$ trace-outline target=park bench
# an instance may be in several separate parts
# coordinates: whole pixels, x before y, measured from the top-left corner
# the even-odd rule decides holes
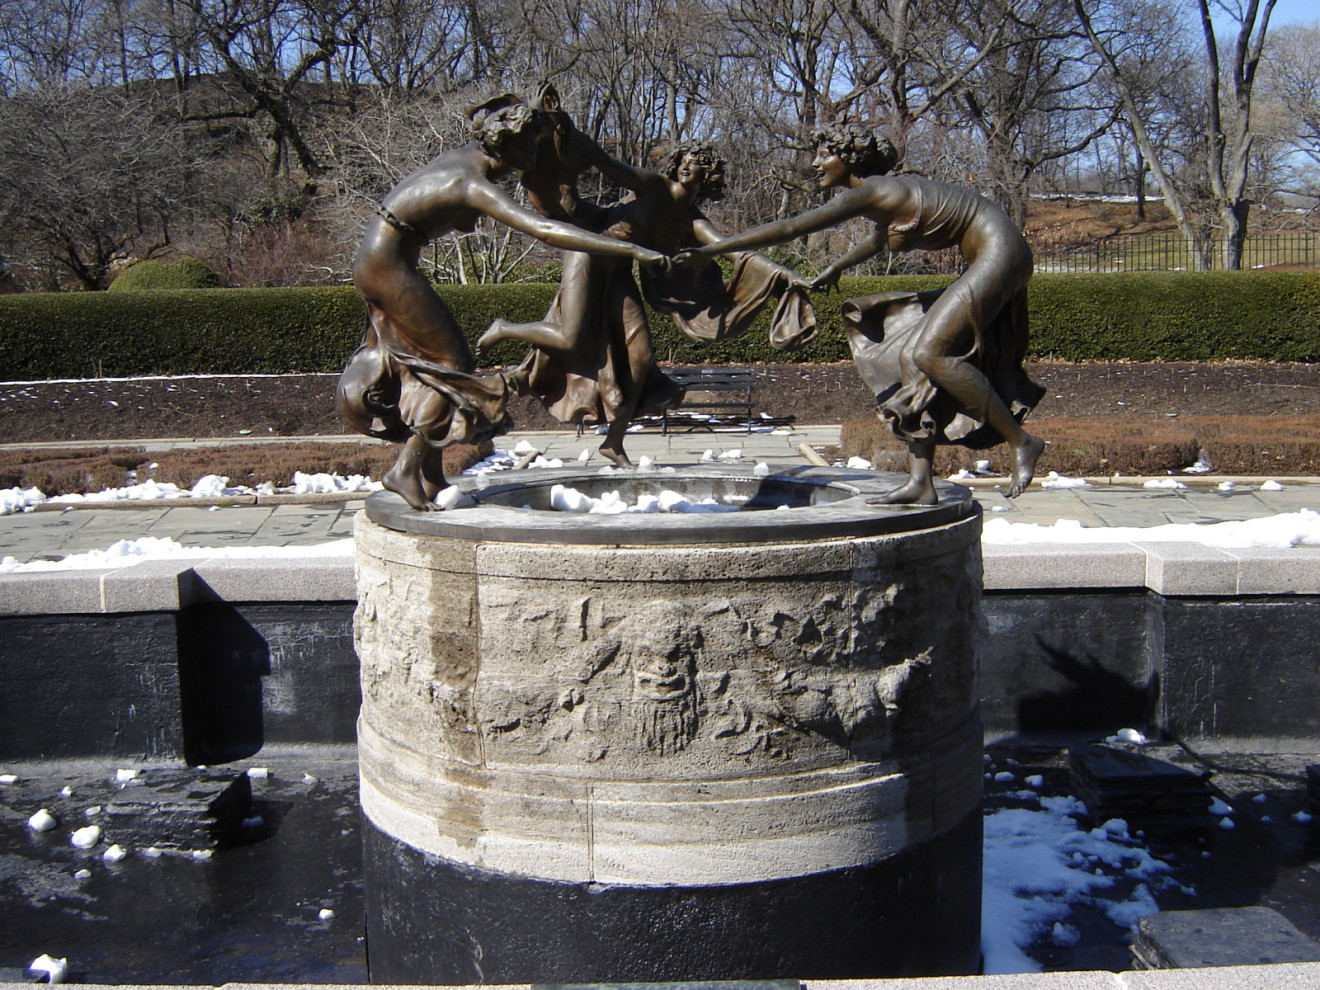
[[[712,430],[718,423],[712,418],[692,416],[686,410],[740,411],[739,423],[750,433],[752,413],[752,391],[755,374],[751,368],[704,368],[667,371],[668,377],[687,391],[679,408],[664,411],[661,418],[662,433],[667,434],[671,426],[686,426],[689,432],[698,429]]]

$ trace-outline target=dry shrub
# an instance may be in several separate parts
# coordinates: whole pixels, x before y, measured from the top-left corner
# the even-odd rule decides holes
[[[87,448],[52,450],[37,449],[0,451],[0,487],[38,487],[47,495],[81,493],[143,482],[149,479],[189,488],[208,473],[228,477],[231,484],[255,486],[269,480],[279,487],[291,485],[294,471],[368,475],[378,480],[393,462],[399,448],[386,444],[300,442],[284,444],[257,444],[185,448],[149,453],[140,448]],[[457,444],[444,449],[445,474],[455,476],[494,451],[490,442],[480,445]]]
[[[1189,417],[1185,422],[1195,430],[1216,474],[1255,475],[1320,475],[1320,415]]]
[[[38,488],[48,495],[72,493],[124,485],[130,468],[146,461],[148,456],[139,449],[99,447],[46,450],[0,450],[0,488]]]

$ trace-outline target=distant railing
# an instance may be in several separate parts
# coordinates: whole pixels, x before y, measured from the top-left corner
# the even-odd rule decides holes
[[[1186,239],[1176,232],[1115,237],[1060,251],[1034,245],[1035,271],[1040,272],[1098,272],[1191,270],[1193,266]],[[1246,269],[1281,267],[1320,268],[1320,232],[1253,233],[1244,242],[1241,268]],[[1211,270],[1223,269],[1223,241],[1214,240],[1207,260]]]

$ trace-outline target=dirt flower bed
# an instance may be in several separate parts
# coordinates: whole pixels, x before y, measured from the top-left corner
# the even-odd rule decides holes
[[[52,491],[75,490],[80,476],[103,488],[150,476],[187,485],[205,473],[228,475],[235,485],[268,479],[284,485],[293,470],[368,473],[377,478],[395,455],[388,446],[331,444],[264,447],[249,444],[144,455],[132,449],[134,440],[165,438],[231,438],[337,436],[347,432],[334,403],[335,374],[172,378],[0,384],[1,439],[8,444],[73,441],[86,448],[53,454],[8,450],[0,463],[0,486],[50,484]],[[1027,372],[1048,389],[1027,427],[1052,442],[1039,467],[1064,474],[1165,473],[1190,465],[1205,448],[1217,473],[1300,475],[1320,473],[1320,365],[1243,362],[1096,363],[1032,362]],[[757,366],[753,398],[755,411],[802,424],[846,424],[844,451],[875,458],[878,468],[906,469],[906,452],[874,418],[874,400],[850,361],[830,364]],[[938,452],[937,469],[948,474],[988,457],[995,469],[1006,469],[1002,448],[984,454],[951,447]],[[543,430],[559,427],[534,399],[518,398],[510,406],[516,429]]]

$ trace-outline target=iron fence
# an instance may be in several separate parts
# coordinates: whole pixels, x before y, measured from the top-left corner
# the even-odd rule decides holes
[[[1119,236],[1062,251],[1034,245],[1036,272],[1099,272],[1192,270],[1191,255],[1185,238],[1175,233]],[[1246,269],[1285,267],[1320,268],[1320,232],[1253,233],[1244,241],[1241,268]],[[1217,238],[1211,245],[1208,259],[1209,267],[1214,270],[1223,270],[1223,240]]]

